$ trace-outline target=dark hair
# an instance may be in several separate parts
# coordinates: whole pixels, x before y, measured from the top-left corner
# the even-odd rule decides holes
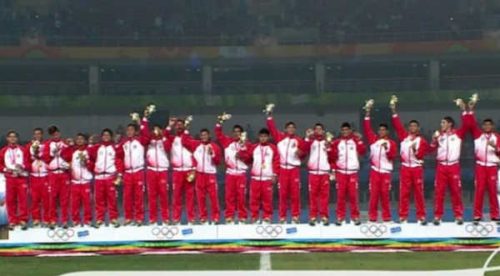
[[[206,128],[204,128],[200,130],[200,133],[206,132],[206,133],[210,134],[210,131]]]
[[[33,132],[38,132],[36,131],[41,132],[42,132],[43,135],[43,131],[44,132],[42,128],[38,127],[36,128],[35,129],[34,127]]]
[[[112,135],[113,137],[113,131],[111,129],[107,128],[103,129],[101,132],[101,136],[105,133],[109,133],[111,137]]]
[[[381,123],[380,122],[379,127],[382,127],[386,129],[389,129],[389,127],[387,123]]]
[[[129,123],[127,126],[127,129],[129,127],[133,127],[135,131],[138,131],[139,130],[139,126],[137,124],[133,123]]]
[[[159,124],[155,124],[154,123],[153,128],[158,128],[162,129],[163,127]]]
[[[13,134],[17,137],[20,135],[14,130],[9,130],[6,135],[6,137],[11,136],[9,135]]]
[[[233,131],[237,129],[241,130],[239,131],[241,132],[245,131],[244,130],[242,126],[237,124],[233,126]]]
[[[181,122],[181,123],[185,124],[185,120],[180,118],[179,118],[175,121],[177,122]]]
[[[82,137],[86,140],[88,140],[89,135],[85,134],[80,132],[81,133],[77,133],[76,136],[78,137]]]
[[[48,128],[48,133],[51,135],[57,132],[59,132],[59,130],[57,126],[53,125]]]
[[[483,123],[489,123],[494,124],[494,121],[490,118],[485,118],[483,121]]]
[[[417,124],[417,126],[420,126],[420,124],[418,120],[412,119],[414,120],[410,120],[408,124],[412,124],[413,123]]]
[[[344,122],[341,124],[341,128],[347,128],[351,129],[352,128],[350,123],[346,122]]]
[[[286,128],[290,126],[296,127],[296,124],[294,122],[290,121],[285,124],[285,128]]]
[[[452,126],[455,126],[455,122],[453,118],[449,116],[446,116],[442,119],[448,122],[449,124],[450,122]]]
[[[318,126],[322,128],[323,129],[324,129],[324,125],[323,124],[318,122],[319,123],[315,123],[314,127],[318,127]]]
[[[264,135],[262,134],[266,135],[270,135],[270,133],[268,129],[267,128],[263,128],[259,131],[259,135]]]

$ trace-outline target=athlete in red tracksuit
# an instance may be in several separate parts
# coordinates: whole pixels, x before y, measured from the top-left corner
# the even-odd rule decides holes
[[[91,202],[91,182],[93,178],[93,163],[90,158],[87,143],[88,137],[80,132],[76,137],[75,144],[63,150],[63,155],[64,157],[68,156],[68,162],[70,162],[71,170],[71,212],[73,225],[90,226],[92,221]],[[83,220],[80,218],[80,209],[83,209]]]
[[[7,145],[0,150],[0,171],[4,174],[6,181],[6,205],[9,224],[9,229],[13,230],[16,225],[20,225],[22,230],[26,230],[28,219],[27,202],[28,182],[27,178],[30,167],[29,154],[26,149],[18,144],[18,134],[14,131],[9,131],[6,136]]]
[[[108,212],[109,220],[115,227],[119,227],[118,218],[116,185],[121,181],[123,170],[123,149],[114,144],[113,139],[113,132],[109,129],[104,129],[101,133],[101,142],[88,148],[90,160],[94,165],[93,171],[95,178],[95,195],[96,217],[96,227],[100,227],[104,223],[106,211]]]
[[[216,137],[218,141],[224,149],[224,157],[226,170],[225,177],[225,219],[226,223],[232,223],[237,212],[238,216],[239,223],[245,222],[247,218],[246,197],[245,197],[247,186],[247,175],[248,165],[241,160],[238,153],[241,148],[251,145],[245,141],[243,145],[240,141],[240,137],[244,130],[241,126],[237,125],[233,126],[232,137],[224,135],[222,129],[222,122],[219,122],[215,128]]]
[[[353,220],[355,225],[360,225],[359,213],[358,190],[358,172],[360,167],[359,156],[364,155],[366,151],[366,147],[361,139],[360,134],[353,134],[351,126],[348,122],[341,125],[341,137],[337,139],[333,142],[329,151],[330,159],[337,183],[337,209],[336,213],[337,219],[336,224],[340,226],[345,219],[346,207],[346,197],[348,195],[351,214],[351,220]]]
[[[482,129],[478,126],[473,109],[474,106],[469,103],[470,111],[467,117],[467,124],[472,134],[474,141],[474,150],[476,163],[475,168],[475,189],[474,200],[473,217],[475,224],[481,221],[483,213],[483,204],[484,194],[487,190],[489,198],[489,207],[491,220],[499,222],[500,218],[497,194],[498,168],[500,161],[500,135],[494,131],[494,122],[490,119],[485,119],[482,123]]]
[[[170,132],[171,128],[175,125],[175,135],[168,138],[172,140],[171,158],[171,162],[173,170],[173,223],[178,224],[180,223],[182,211],[182,197],[185,196],[188,224],[194,224],[196,216],[195,209],[195,195],[194,172],[194,162],[192,154],[182,143],[182,139],[189,139],[189,134],[185,127],[185,122],[181,119],[171,119],[166,133]]]
[[[61,222],[63,226],[67,228],[69,207],[70,191],[70,184],[69,165],[62,156],[62,150],[68,146],[61,138],[60,130],[55,126],[50,126],[48,132],[51,138],[46,141],[43,148],[44,151],[42,156],[48,165],[49,175],[48,173],[49,189],[49,201],[50,199],[49,210],[50,220],[49,227],[53,229],[57,221],[57,202],[59,202],[59,207],[61,210]]]
[[[215,143],[210,141],[210,134],[207,128],[200,131],[200,140],[193,140],[186,136],[182,141],[184,146],[192,152],[195,163],[196,173],[195,185],[196,189],[197,204],[199,209],[199,215],[200,223],[204,224],[208,222],[206,196],[208,196],[210,200],[211,212],[211,221],[215,224],[219,224],[220,215],[218,197],[218,191],[216,175],[217,169],[217,165],[220,163],[222,155],[220,147]]]
[[[137,125],[133,123],[128,125],[126,131],[126,138],[120,142],[119,146],[123,152],[123,163],[124,167],[123,182],[123,201],[125,220],[125,226],[133,223],[138,226],[142,225],[144,221],[144,206],[145,176],[144,172],[145,164],[145,156],[146,148],[149,143],[149,128],[147,118],[143,118],[139,130]]]
[[[444,117],[441,121],[441,130],[436,132],[433,137],[430,147],[433,151],[437,150],[437,164],[435,184],[435,213],[434,224],[439,226],[444,212],[444,197],[446,188],[450,187],[452,205],[454,214],[457,224],[463,224],[463,208],[461,186],[460,162],[461,147],[467,131],[467,127],[465,123],[464,125],[466,112],[464,111],[462,115],[462,126],[456,130],[454,127],[454,120],[450,117]]]
[[[30,161],[31,165],[29,181],[30,185],[31,202],[30,203],[30,212],[32,220],[32,225],[36,227],[42,222],[46,225],[50,224],[49,207],[49,185],[47,176],[48,172],[47,165],[42,158],[43,148],[44,145],[43,140],[43,131],[40,127],[33,130],[33,140],[26,145],[26,149],[30,155]],[[43,210],[43,216],[41,215]]]
[[[152,224],[156,223],[161,224],[164,222],[169,223],[168,189],[168,172],[170,165],[168,154],[171,149],[171,141],[160,126],[154,126],[150,136],[151,139],[147,148],[146,155],[147,168],[146,179],[149,207],[149,222]],[[161,214],[158,219],[158,210]]]
[[[428,143],[420,133],[420,127],[419,122],[415,120],[411,120],[408,125],[408,130],[405,130],[400,118],[396,111],[395,107],[393,107],[392,123],[394,127],[400,143],[400,155],[401,159],[400,178],[399,218],[402,223],[406,222],[408,218],[410,199],[410,193],[414,193],[417,220],[423,225],[427,225],[424,192],[424,171],[423,167],[424,161],[423,159],[428,151],[429,147]]]
[[[286,133],[279,131],[276,126],[273,117],[269,116],[267,120],[267,126],[277,146],[280,157],[280,173],[278,181],[279,195],[279,217],[280,223],[286,222],[288,201],[290,200],[292,221],[298,225],[300,216],[300,167],[303,156],[304,140],[295,134],[296,130],[295,123],[289,122],[285,124]]]
[[[308,130],[304,142],[302,151],[306,154],[309,154],[309,158],[307,164],[309,174],[308,175],[309,205],[309,223],[312,227],[315,225],[319,215],[323,224],[325,225],[329,225],[329,209],[328,209],[330,193],[330,180],[331,166],[328,159],[328,153],[327,151],[330,146],[328,141],[325,140],[324,127],[322,124],[318,123],[314,126],[314,130]]]
[[[260,207],[262,204],[262,221],[266,223],[271,223],[273,208],[273,184],[277,179],[280,170],[279,155],[277,148],[274,144],[269,143],[270,133],[266,128],[259,131],[259,142],[243,148],[239,152],[242,159],[252,164],[251,171],[250,194],[250,200],[251,222],[256,223],[259,218]]]
[[[389,138],[388,126],[385,124],[379,124],[378,135],[372,130],[369,109],[367,109],[366,115],[364,121],[364,131],[370,147],[370,163],[369,186],[370,195],[369,204],[369,220],[372,222],[376,222],[378,218],[378,203],[381,202],[382,212],[382,219],[385,223],[391,221],[390,199],[391,179],[393,168],[393,161],[397,154],[397,144]]]

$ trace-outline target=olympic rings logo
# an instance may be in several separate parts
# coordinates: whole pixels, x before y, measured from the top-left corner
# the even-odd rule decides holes
[[[47,237],[48,237],[54,241],[58,242],[63,241],[67,241],[72,238],[75,234],[75,231],[71,228],[67,229],[61,228],[53,230],[49,229],[47,232]]]
[[[474,224],[467,224],[465,227],[466,232],[470,234],[475,237],[480,236],[484,237],[489,235],[494,230],[494,226],[490,224],[481,224],[481,223],[476,225]]]
[[[269,237],[274,238],[280,235],[283,231],[283,227],[278,225],[270,225],[264,226],[260,225],[256,227],[256,233],[261,236],[264,237]]]
[[[152,228],[151,233],[158,239],[169,239],[167,240],[174,238],[177,234],[178,236],[179,231],[178,227],[172,226],[174,227],[164,226],[162,227],[156,227]]]
[[[364,225],[360,226],[360,232],[366,236],[367,237],[380,237],[384,234],[387,233],[387,226],[383,224],[367,224],[369,225]]]

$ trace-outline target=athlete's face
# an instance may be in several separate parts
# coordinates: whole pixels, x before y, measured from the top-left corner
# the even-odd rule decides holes
[[[318,125],[317,124],[314,128],[314,134],[317,135],[324,135],[324,128],[322,126]]]
[[[81,146],[86,144],[86,140],[85,137],[81,136],[77,136],[75,140],[75,144],[78,146]]]
[[[50,136],[54,139],[60,139],[61,137],[61,133],[59,131],[57,131],[55,132]]]
[[[269,135],[267,134],[259,134],[259,142],[262,143],[267,143],[269,140]]]
[[[129,138],[131,138],[135,136],[136,135],[136,131],[135,127],[131,126],[128,126],[126,130],[126,136]]]
[[[111,142],[112,140],[112,136],[109,132],[105,132],[103,133],[101,138],[103,142]]]
[[[486,121],[482,123],[482,130],[485,132],[489,133],[493,131],[494,129],[494,125],[493,123],[489,121]]]
[[[341,134],[343,137],[347,137],[351,135],[352,133],[352,129],[348,127],[342,127],[341,130]]]
[[[444,119],[442,119],[440,124],[441,130],[442,131],[447,131],[451,129],[452,127],[452,123],[451,123]]]
[[[181,132],[184,131],[185,127],[185,126],[184,122],[179,120],[179,122],[178,120],[175,124],[175,128],[177,132]]]
[[[6,139],[8,144],[17,144],[18,142],[18,137],[16,133],[11,133],[7,135]]]
[[[210,136],[209,132],[205,131],[201,131],[203,132],[200,132],[200,140],[205,143],[209,141],[210,141]]]
[[[415,134],[419,133],[420,129],[419,125],[417,123],[413,122],[408,125],[408,130],[410,134]]]
[[[288,124],[285,129],[286,133],[289,135],[294,135],[296,132],[296,128],[295,124]]]
[[[235,139],[239,139],[241,135],[242,131],[240,128],[234,128],[232,134],[233,138]]]
[[[39,130],[35,130],[33,133],[33,139],[37,141],[42,141],[43,139],[43,132]]]
[[[379,137],[385,138],[388,137],[389,133],[388,129],[386,127],[382,126],[380,128],[379,126],[378,133]]]

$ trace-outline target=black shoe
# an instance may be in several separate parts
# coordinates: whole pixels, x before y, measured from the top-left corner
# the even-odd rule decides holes
[[[354,219],[353,221],[355,226],[357,226],[361,225],[361,221],[358,219]]]
[[[343,220],[337,220],[336,222],[335,220],[335,225],[338,226],[342,226],[343,222]]]
[[[407,223],[407,219],[405,218],[400,218],[399,223],[399,224],[403,224]]]
[[[500,219],[496,218],[490,219],[493,220],[491,221],[497,224],[498,226],[500,223]]]
[[[56,228],[56,224],[52,222],[53,223],[49,223],[48,226],[48,227],[50,230],[54,230]]]
[[[457,225],[463,225],[463,222],[464,224],[463,218],[457,218],[455,221]]]
[[[377,220],[369,220],[370,223],[377,223]]]
[[[11,231],[15,230],[15,224],[9,224],[8,227],[9,230]]]
[[[24,222],[20,222],[20,224],[19,224],[21,228],[21,230],[25,231],[29,228],[28,227],[27,223],[23,221]]]
[[[474,218],[473,221],[474,226],[475,225],[479,225],[479,224],[481,220],[481,218]]]
[[[435,226],[439,226],[441,224],[441,220],[437,218],[435,218],[433,222],[433,223]]]
[[[314,219],[310,219],[309,222],[310,227],[311,226],[315,226],[316,224],[316,220]]]
[[[293,217],[292,220],[293,223],[296,224],[300,224],[300,219],[297,217]]]
[[[63,229],[68,229],[69,227],[67,223],[64,223],[62,226]]]
[[[321,219],[321,220],[323,224],[323,226],[329,226],[330,223],[328,218],[324,217]]]
[[[279,222],[279,224],[285,224],[286,223],[286,219],[280,219]]]
[[[111,223],[115,228],[119,228],[120,226],[120,222],[119,224],[118,220],[114,219],[116,220],[112,220]]]
[[[420,225],[422,226],[426,226],[427,225],[427,221],[424,219],[420,220],[419,221]]]

